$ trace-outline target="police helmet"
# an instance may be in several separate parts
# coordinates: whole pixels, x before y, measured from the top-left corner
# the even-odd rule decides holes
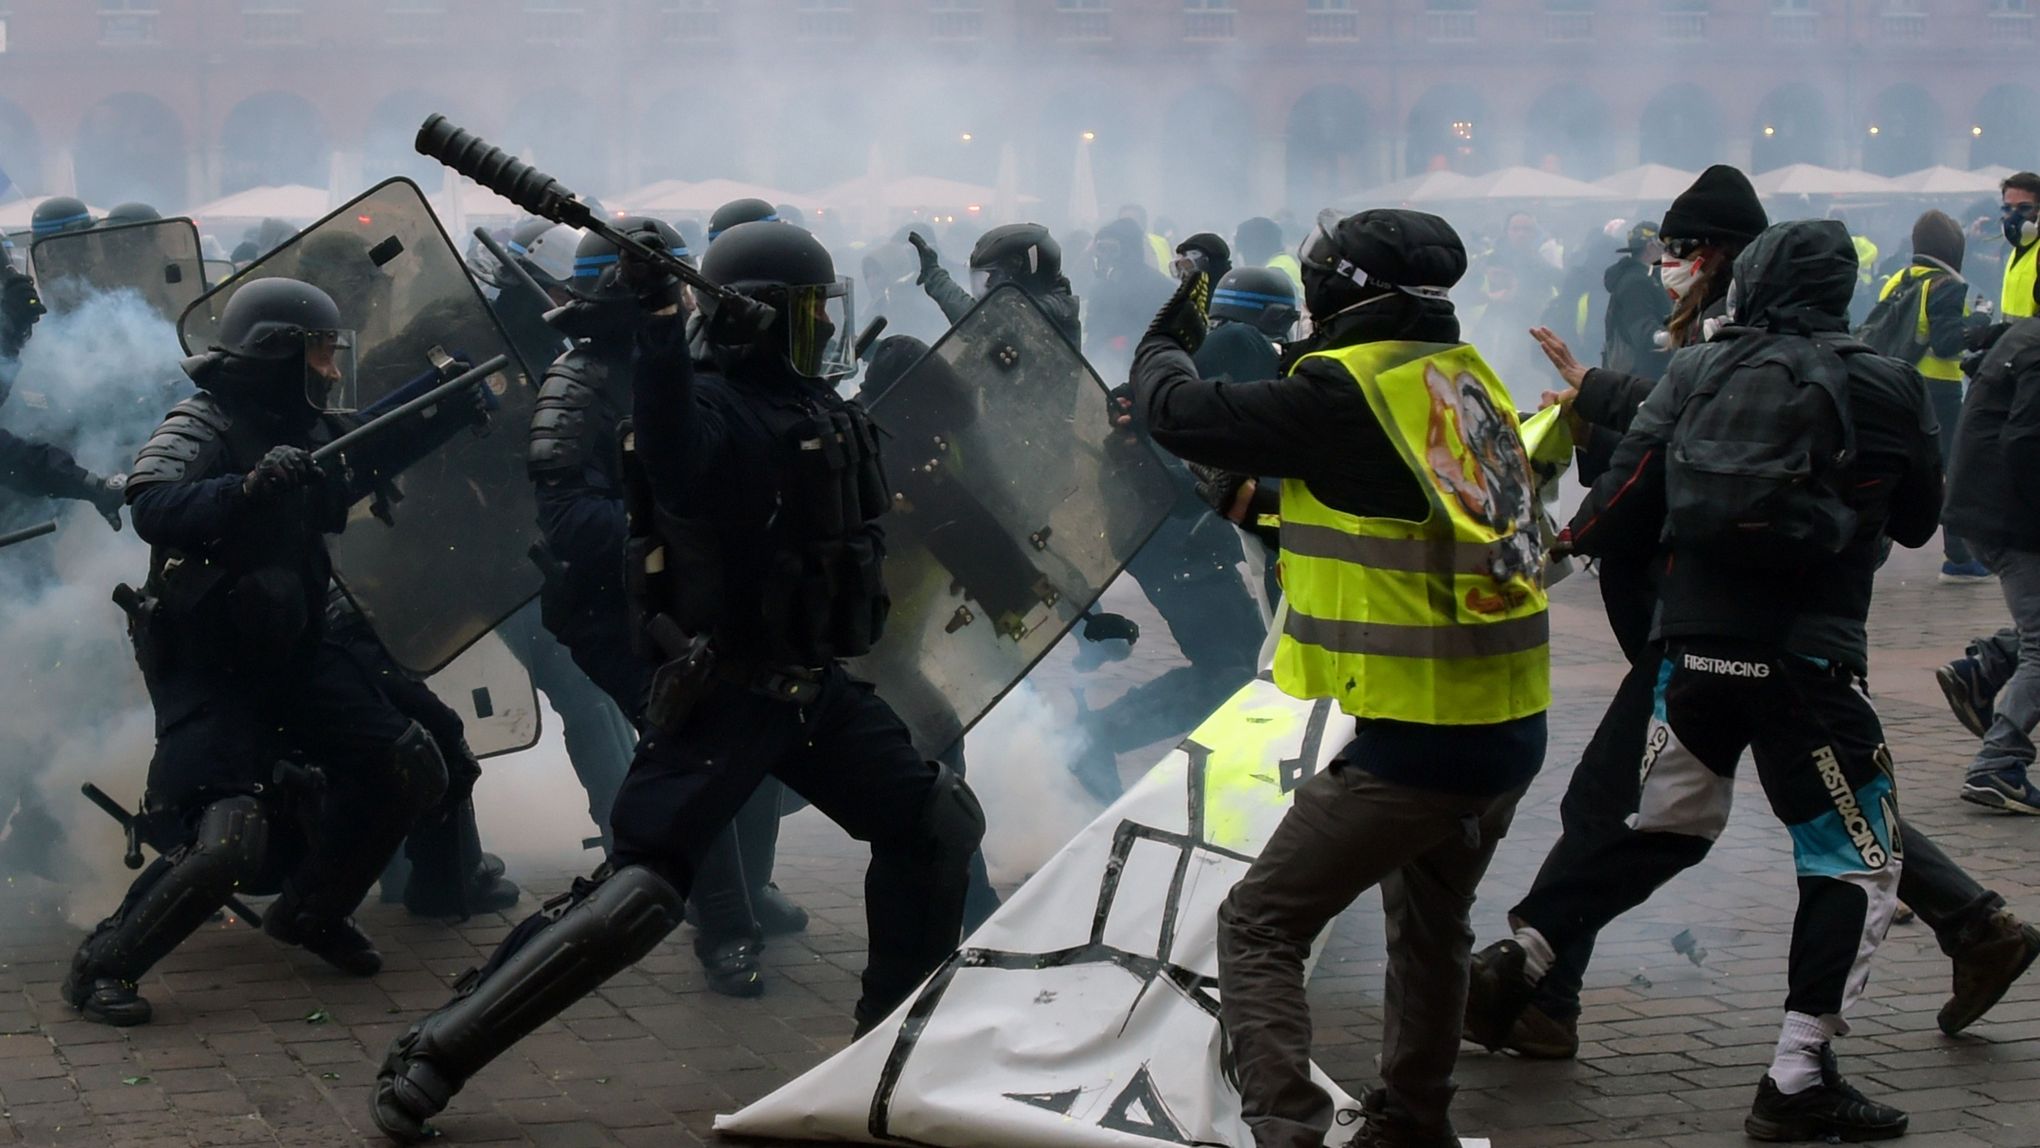
[[[89,210],[81,200],[70,196],[53,196],[37,205],[32,214],[32,234],[38,239],[60,234],[91,229],[94,222]]]
[[[1279,270],[1261,267],[1244,267],[1230,270],[1219,281],[1210,298],[1209,313],[1212,318],[1244,323],[1252,326],[1271,338],[1283,338],[1300,315],[1293,284],[1289,277]]]
[[[723,233],[742,224],[752,222],[780,222],[781,218],[772,204],[760,198],[741,198],[724,204],[713,212],[708,222],[707,237],[711,244]]]
[[[112,208],[100,224],[107,226],[141,223],[156,221],[162,218],[161,213],[150,204],[134,201],[119,204]]]
[[[580,230],[564,225],[552,225],[528,241],[521,252],[510,249],[512,255],[540,287],[549,289],[564,286],[573,277],[581,234]]]
[[[997,285],[1002,278],[1027,284],[1052,285],[1061,275],[1061,249],[1046,227],[1037,223],[1019,223],[999,226],[984,233],[974,245],[968,261],[974,280],[987,274],[991,281],[981,286],[981,291]]]
[[[296,279],[276,277],[249,280],[234,291],[222,312],[215,347],[235,357],[278,362],[293,357],[304,348],[306,337],[345,330],[339,309],[332,297],[319,287]]]
[[[592,231],[581,236],[573,254],[571,287],[576,294],[589,301],[617,301],[634,299],[634,293],[621,282],[619,250],[615,243]],[[648,217],[627,216],[615,221],[616,228],[628,234],[640,234],[648,229],[656,233],[671,254],[692,263],[694,258],[683,237],[670,223]]]
[[[757,221],[735,225],[712,242],[700,268],[710,283],[764,302],[776,309],[777,316],[766,340],[775,342],[793,371],[808,378],[843,378],[854,370],[851,348],[852,298],[849,280],[838,277],[830,253],[812,234],[801,228]]]

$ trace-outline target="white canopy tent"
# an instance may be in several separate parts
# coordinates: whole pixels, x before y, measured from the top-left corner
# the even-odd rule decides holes
[[[1915,194],[1938,195],[1995,195],[2003,175],[1982,171],[1969,171],[1943,166],[1935,166],[1891,178],[1890,182],[1898,189]]]
[[[1697,173],[1664,165],[1651,163],[1619,171],[1594,181],[1595,185],[1622,198],[1635,201],[1669,201],[1688,189],[1697,178]]]
[[[1752,185],[1761,197],[1805,195],[1838,196],[1890,195],[1901,191],[1893,181],[1866,171],[1834,169],[1810,164],[1791,164],[1752,176]]]

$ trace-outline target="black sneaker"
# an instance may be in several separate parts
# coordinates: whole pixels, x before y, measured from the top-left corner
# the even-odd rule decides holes
[[[95,977],[74,970],[67,976],[62,989],[65,998],[86,1020],[115,1027],[127,1027],[146,1023],[152,1019],[152,1006],[140,996],[135,983],[110,977]]]
[[[759,956],[762,945],[749,938],[738,938],[718,943],[700,955],[710,989],[722,995],[744,998],[762,995],[764,984]]]
[[[1936,679],[1952,712],[1963,726],[1978,737],[1985,737],[1994,717],[1994,692],[1987,688],[1980,662],[1974,657],[1966,656],[1938,668],[1935,672]]]
[[[372,940],[349,918],[323,920],[273,907],[264,920],[264,932],[281,942],[302,947],[341,971],[357,977],[373,976],[381,970],[383,961]]]
[[[1509,1050],[1515,1025],[1530,1003],[1536,986],[1526,977],[1526,955],[1520,944],[1510,938],[1494,943],[1474,955],[1470,965],[1467,1003],[1463,1025],[1463,1037],[1492,1051]]]
[[[768,937],[802,932],[808,927],[809,916],[806,911],[793,902],[773,883],[769,882],[751,896],[753,916],[761,932]]]
[[[1753,1107],[1745,1122],[1745,1134],[1755,1140],[1774,1142],[1792,1142],[1831,1139],[1850,1143],[1897,1138],[1907,1131],[1909,1116],[1890,1106],[1871,1101],[1842,1078],[1830,1046],[1824,1043],[1819,1048],[1822,1082],[1791,1096],[1781,1093],[1768,1073],[1760,1084]]]
[[[1953,955],[1953,995],[1937,1014],[1938,1025],[1945,1034],[1955,1035],[1977,1020],[2000,1001],[2009,988],[2040,956],[2040,930],[2023,923],[2008,910],[2000,909],[1991,914],[1980,935]]]

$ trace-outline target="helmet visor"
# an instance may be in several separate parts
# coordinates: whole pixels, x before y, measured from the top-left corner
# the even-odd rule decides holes
[[[310,405],[323,413],[344,413],[358,409],[358,393],[355,356],[356,338],[352,330],[324,330],[303,332],[303,355],[305,396]]]
[[[845,377],[854,370],[854,316],[852,284],[848,278],[839,278],[830,284],[785,287],[783,320],[786,324],[788,360],[795,372],[808,378],[829,379]]]

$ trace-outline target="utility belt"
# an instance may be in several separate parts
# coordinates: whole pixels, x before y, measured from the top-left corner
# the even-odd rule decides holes
[[[824,668],[764,664],[753,660],[719,658],[712,638],[706,633],[688,634],[667,614],[650,617],[645,626],[646,636],[663,660],[652,675],[645,708],[645,720],[660,732],[671,734],[682,728],[715,683],[722,683],[802,707],[819,699]]]

